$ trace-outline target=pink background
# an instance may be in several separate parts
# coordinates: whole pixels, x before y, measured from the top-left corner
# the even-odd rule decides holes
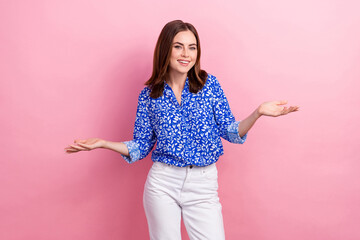
[[[103,1],[57,0],[10,1],[2,0],[0,4],[0,125],[1,129],[0,190],[0,239],[12,240],[25,239],[47,240],[68,239],[148,239],[147,225],[142,203],[143,188],[151,162],[150,156],[132,165],[127,164],[117,153],[103,149],[68,155],[62,150],[76,138],[98,137],[113,141],[124,141],[132,138],[138,94],[151,73],[153,49],[161,29],[169,20],[180,19],[193,23],[199,32],[203,49],[202,68],[217,76],[227,96],[234,114],[238,120],[246,117],[263,101],[286,99],[292,104],[301,106],[299,112],[277,118],[261,118],[249,133],[247,141],[243,146],[224,142],[225,154],[219,160],[219,193],[222,204],[227,239],[276,240],[360,240],[359,224],[360,220],[359,134],[360,44],[360,2],[353,0],[244,1],[234,0],[223,3],[219,1]]]

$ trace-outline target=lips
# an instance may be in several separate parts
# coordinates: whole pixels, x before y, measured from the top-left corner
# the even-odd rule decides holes
[[[191,62],[187,60],[183,60],[181,59],[177,61],[183,66],[186,66]]]

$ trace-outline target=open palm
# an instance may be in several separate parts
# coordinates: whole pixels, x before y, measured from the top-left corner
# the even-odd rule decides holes
[[[104,140],[97,138],[88,138],[90,139],[80,140],[75,140],[74,143],[76,144],[72,144],[68,146],[65,150],[68,153],[72,153],[80,151],[88,151],[96,148],[100,148],[104,146]]]
[[[287,101],[269,101],[271,102],[266,102],[260,105],[258,110],[260,114],[266,116],[270,116],[275,117],[288,114],[288,113],[298,111],[299,107],[297,106],[291,106],[289,107],[281,106],[287,104]]]

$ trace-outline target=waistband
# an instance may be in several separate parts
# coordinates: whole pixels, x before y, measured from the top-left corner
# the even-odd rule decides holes
[[[166,168],[181,169],[203,169],[201,170],[210,169],[216,167],[216,163],[213,163],[209,165],[205,166],[188,165],[184,167],[180,167],[173,165],[168,164],[156,161],[154,161],[153,164],[156,164],[162,167],[162,168]]]

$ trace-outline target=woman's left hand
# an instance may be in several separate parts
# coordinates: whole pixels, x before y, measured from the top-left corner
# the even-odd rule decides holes
[[[288,113],[298,111],[299,107],[300,106],[289,106],[291,107],[281,106],[287,104],[287,101],[285,100],[282,101],[274,101],[266,102],[260,105],[257,110],[258,110],[259,115],[270,116],[275,117],[288,114]]]

